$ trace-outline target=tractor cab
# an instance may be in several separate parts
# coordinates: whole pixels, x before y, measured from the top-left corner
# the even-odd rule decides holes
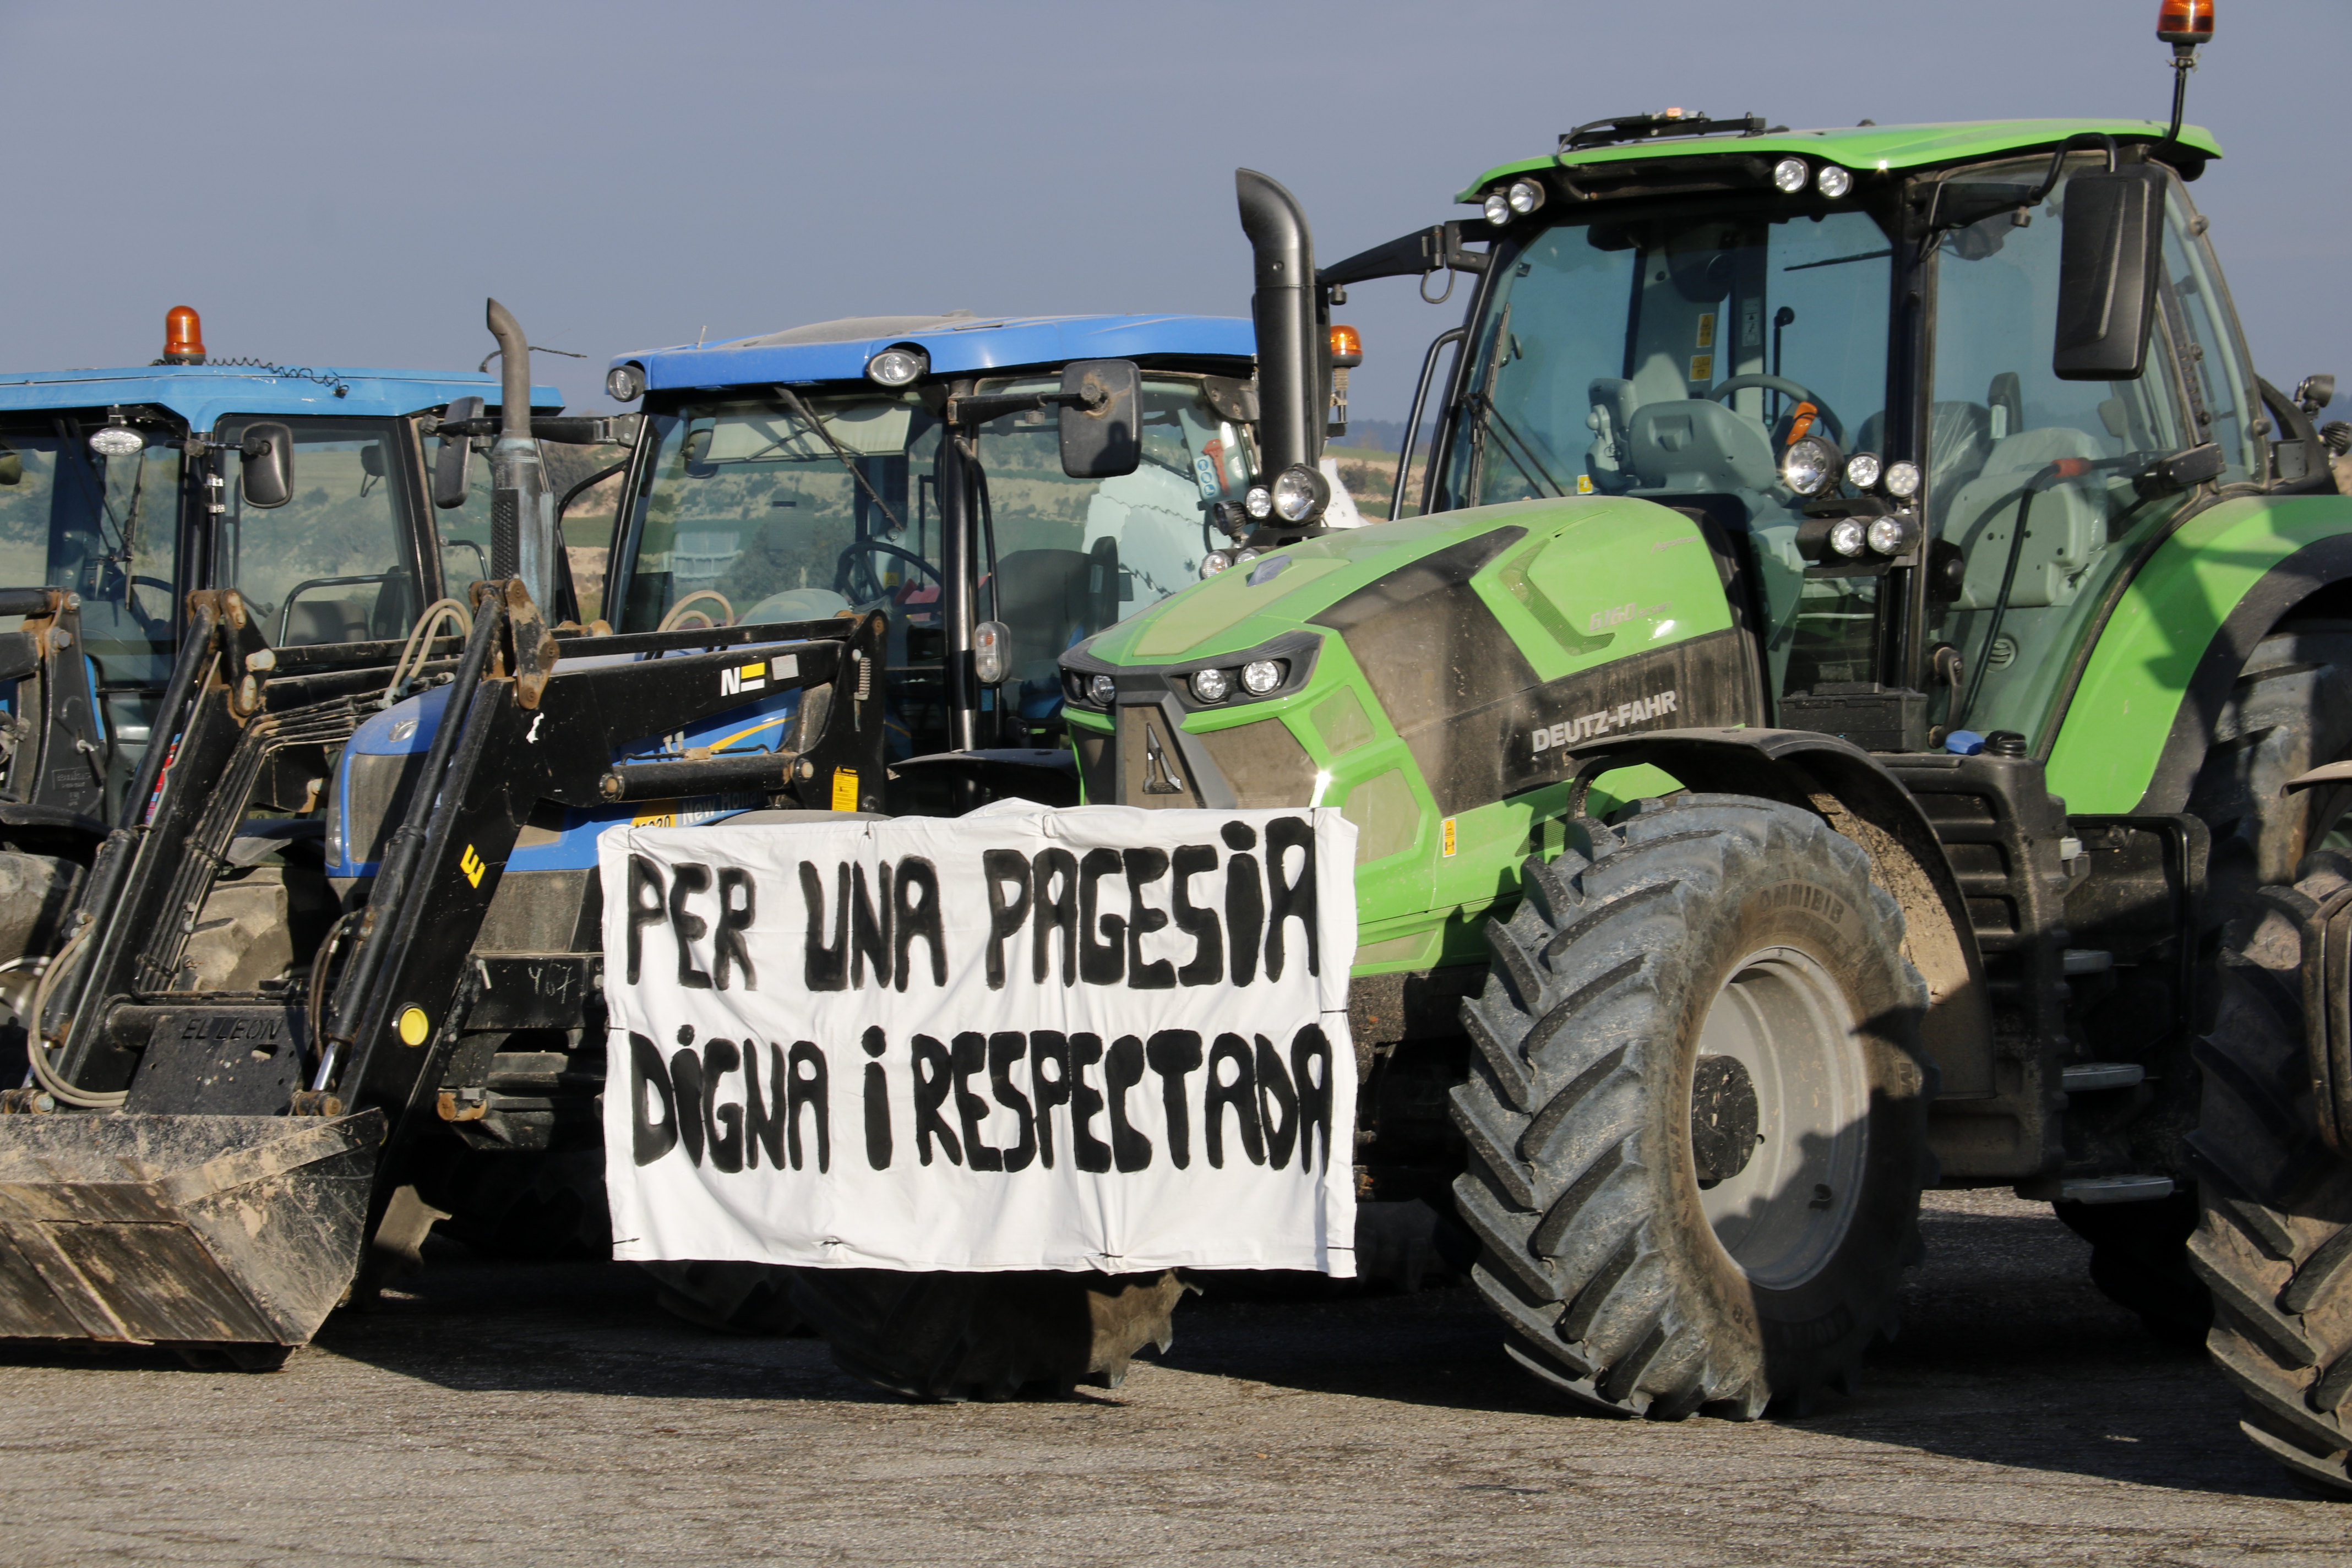
[[[988,318],[955,316],[842,320],[740,340],[634,354],[614,364],[609,387],[619,396],[644,398],[645,429],[611,545],[610,617],[621,632],[831,618],[879,610],[888,616],[888,749],[893,763],[962,751],[1066,749],[1057,658],[1071,646],[1200,579],[1202,563],[1225,539],[1219,509],[1234,505],[1256,476],[1252,330],[1246,321],[1191,317]],[[1087,364],[1132,384],[1129,435],[1073,456],[1065,384]],[[898,780],[898,808],[930,793],[908,772]]]
[[[11,733],[4,794],[8,806],[55,808],[86,819],[112,819],[149,738],[152,720],[184,635],[191,590],[233,587],[273,647],[402,638],[425,605],[488,573],[466,546],[488,523],[487,489],[444,511],[429,504],[424,425],[460,397],[499,396],[495,375],[299,367],[208,359],[194,310],[178,306],[170,313],[163,357],[142,368],[0,374],[0,637],[13,634],[0,668]],[[551,413],[561,395],[542,387],[532,395]]]
[[[2287,397],[2257,377],[2188,187],[2221,151],[2201,130],[2088,121],[1804,131],[1668,111],[1580,126],[1551,154],[1493,169],[1461,194],[1482,213],[1415,254],[1475,277],[1420,500],[1430,513],[1553,496],[1632,496],[1692,513],[1720,544],[1727,584],[1759,647],[1763,722],[1841,733],[1874,751],[1926,751],[1958,731],[2017,733],[2031,754],[2047,755],[2071,681],[2115,596],[2202,483],[2251,491],[2326,486],[2325,456],[2309,417],[2327,399],[2315,384]],[[1397,269],[1401,242],[1324,269],[1327,288]]]

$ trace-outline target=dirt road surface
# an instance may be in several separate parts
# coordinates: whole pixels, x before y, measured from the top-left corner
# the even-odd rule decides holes
[[[2352,1560],[2352,1510],[2297,1494],[2236,1434],[2231,1400],[2199,1359],[2164,1352],[2084,1283],[2082,1247],[2042,1210],[2002,1197],[1938,1197],[1927,1221],[1932,1258],[1907,1289],[1906,1329],[1858,1394],[1800,1421],[1650,1425],[1569,1415],[1502,1357],[1495,1327],[1465,1289],[1303,1305],[1197,1299],[1182,1310],[1176,1349],[1110,1394],[993,1406],[913,1407],[874,1394],[835,1371],[816,1341],[728,1338],[670,1323],[628,1268],[486,1265],[452,1249],[381,1312],[333,1321],[320,1342],[273,1375],[192,1372],[161,1356],[16,1356],[0,1415],[9,1491],[0,1561],[11,1563],[1113,1563],[2080,1564],[2340,1564]]]

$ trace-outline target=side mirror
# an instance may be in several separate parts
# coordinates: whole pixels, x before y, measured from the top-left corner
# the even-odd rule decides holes
[[[259,510],[269,510],[283,506],[290,500],[294,479],[293,437],[289,427],[278,422],[258,422],[247,426],[240,439],[241,490],[244,505]]]
[[[23,461],[21,453],[0,441],[0,487],[15,487],[21,483],[23,476]]]
[[[471,437],[442,435],[434,468],[433,492],[435,506],[445,510],[463,506],[471,490],[473,451]],[[444,424],[478,419],[484,414],[485,401],[477,395],[453,399],[441,417]]]
[[[2150,325],[2157,300],[2165,193],[2165,173],[2158,164],[2141,164],[2077,174],[2065,185],[2053,372],[2060,380],[2130,381],[2143,374]]]
[[[1059,405],[1059,439],[1063,469],[1068,477],[1081,479],[1108,479],[1133,473],[1140,463],[1139,374],[1131,360],[1073,361],[1064,369],[1061,391],[1069,399]]]

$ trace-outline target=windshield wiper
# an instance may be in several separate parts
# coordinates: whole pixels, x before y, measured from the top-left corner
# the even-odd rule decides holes
[[[1784,272],[1817,268],[1859,261],[1891,257],[1893,253],[1891,247],[1877,250],[1839,257],[1784,267]]]
[[[829,429],[789,386],[774,384],[772,390],[792,414],[812,428],[827,445],[856,483],[862,488],[887,521],[894,534],[905,532],[905,526],[881,497],[855,459],[832,434]]]

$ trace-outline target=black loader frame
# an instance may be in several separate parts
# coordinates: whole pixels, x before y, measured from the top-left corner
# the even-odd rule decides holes
[[[0,1336],[213,1345],[247,1364],[281,1358],[351,1294],[366,1247],[411,1176],[421,1136],[449,1118],[447,1072],[471,1012],[513,1002],[489,996],[468,962],[518,837],[536,809],[728,792],[761,792],[781,804],[829,804],[838,774],[855,774],[861,807],[884,776],[878,679],[885,617],[604,637],[551,629],[518,579],[476,583],[471,636],[436,642],[421,676],[446,689],[441,721],[362,904],[345,913],[349,956],[331,966],[331,940],[320,942],[310,977],[246,992],[194,990],[183,949],[238,838],[316,812],[335,752],[380,705],[402,647],[391,642],[273,648],[233,590],[193,594],[186,635],[135,785],[98,855],[67,946],[46,974],[39,1000],[41,1083],[0,1096]],[[755,647],[779,685],[804,693],[792,749],[615,765],[627,745],[752,700],[724,677]],[[593,952],[547,954],[534,994],[582,1027],[601,1012],[600,958]]]

